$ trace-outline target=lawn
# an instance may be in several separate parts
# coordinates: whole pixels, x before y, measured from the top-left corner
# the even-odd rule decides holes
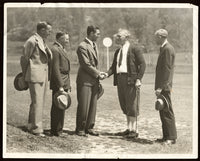
[[[143,81],[143,85],[141,89],[141,100],[140,115],[138,119],[138,125],[140,136],[137,140],[126,139],[122,137],[113,136],[113,133],[126,129],[126,120],[120,109],[116,92],[116,88],[112,86],[112,77],[102,81],[105,91],[105,92],[98,102],[98,107],[95,129],[101,133],[100,137],[89,136],[88,138],[82,138],[74,135],[77,103],[76,98],[76,89],[75,82],[76,74],[71,74],[72,90],[71,94],[72,98],[72,107],[66,111],[65,126],[64,124],[65,131],[63,137],[50,137],[40,138],[30,134],[25,131],[24,125],[26,125],[27,121],[30,100],[28,91],[20,92],[15,90],[13,86],[13,77],[7,77],[7,141],[6,151],[9,153],[51,153],[74,154],[106,154],[114,156],[141,154],[192,154],[192,140],[193,136],[192,129],[193,116],[192,89],[192,75],[180,74],[175,74],[174,89],[172,95],[173,105],[176,118],[176,122],[178,134],[177,144],[167,147],[153,142],[156,138],[161,137],[161,125],[158,112],[154,108],[154,104],[155,98],[153,88],[154,79],[152,74],[145,74]],[[51,95],[50,89],[48,92],[46,104],[44,111],[44,128],[47,132],[50,127],[50,117]]]

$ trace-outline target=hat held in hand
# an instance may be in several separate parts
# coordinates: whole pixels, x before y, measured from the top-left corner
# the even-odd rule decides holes
[[[59,91],[55,93],[54,96],[54,103],[56,106],[57,107],[62,110],[65,110],[69,108],[71,104],[71,99],[70,95],[66,92],[61,92]]]
[[[99,84],[98,94],[97,99],[98,99],[104,94],[104,90],[101,84]]]
[[[24,79],[22,72],[18,74],[17,75],[14,80],[14,86],[16,90],[21,91],[29,89],[28,88],[28,84]]]
[[[169,109],[169,104],[166,98],[165,98],[162,94],[158,96],[156,101],[155,104],[155,109],[159,111],[161,110],[165,110]]]

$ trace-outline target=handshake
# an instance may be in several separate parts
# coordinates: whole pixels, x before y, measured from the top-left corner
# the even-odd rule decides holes
[[[102,80],[108,77],[108,73],[104,72],[100,72],[98,76],[99,79]]]

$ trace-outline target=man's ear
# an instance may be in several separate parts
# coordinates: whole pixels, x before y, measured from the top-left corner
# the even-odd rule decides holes
[[[41,32],[44,33],[46,29],[44,27],[43,29],[42,27]]]

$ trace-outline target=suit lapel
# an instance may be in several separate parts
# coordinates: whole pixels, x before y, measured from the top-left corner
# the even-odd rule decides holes
[[[37,42],[37,44],[39,48],[43,53],[47,54],[45,50],[44,43],[36,34],[35,37],[35,38]]]
[[[61,52],[59,52],[62,56],[68,60],[68,58],[65,51],[64,50],[59,44],[55,42],[55,43],[58,47],[58,50]]]
[[[87,43],[90,50],[90,54],[91,52],[92,54],[97,61],[98,59],[98,55],[97,57],[98,53],[98,50],[97,53],[95,51],[93,47],[87,39],[85,39],[86,43]]]

